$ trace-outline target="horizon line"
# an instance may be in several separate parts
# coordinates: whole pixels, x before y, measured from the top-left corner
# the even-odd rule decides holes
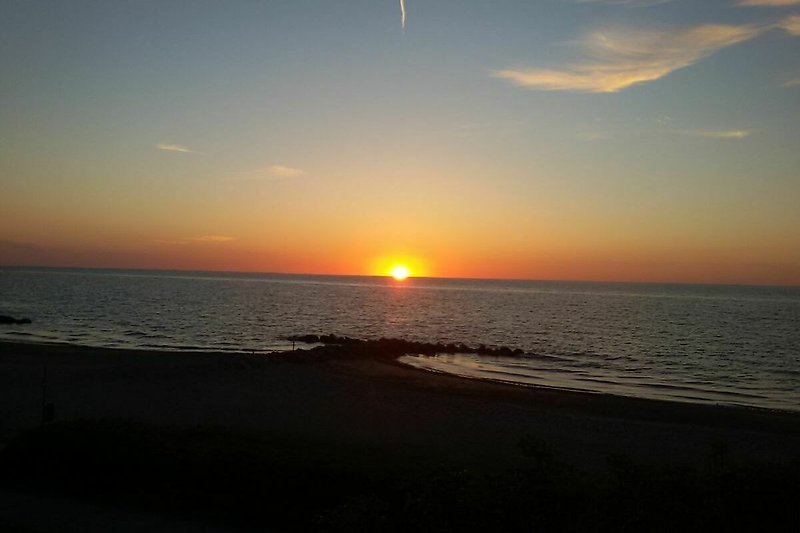
[[[0,264],[0,269],[33,270],[39,269],[52,270],[119,271],[184,273],[189,274],[242,274],[276,276],[306,276],[352,278],[369,278],[392,279],[390,275],[370,274],[343,274],[254,271],[248,270],[239,271],[233,270],[201,270],[173,268],[105,267],[25,265],[8,265]],[[418,279],[423,280],[485,281],[508,281],[554,283],[595,283],[618,284],[659,285],[702,286],[771,288],[800,288],[798,284],[723,283],[715,282],[655,281],[610,280],[594,279],[546,279],[499,277],[495,278],[489,277],[418,276],[411,275],[406,280]]]

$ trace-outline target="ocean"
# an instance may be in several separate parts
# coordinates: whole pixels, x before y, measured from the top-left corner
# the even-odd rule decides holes
[[[393,337],[419,341],[520,348],[527,353],[517,358],[454,354],[431,357],[410,355],[402,361],[424,369],[521,384],[658,399],[800,411],[800,288],[652,284],[411,278],[403,282],[373,277],[27,268],[0,268],[0,314],[33,319],[28,325],[0,325],[0,340],[158,350],[240,352],[263,354],[290,349],[289,335],[330,333],[361,338]]]

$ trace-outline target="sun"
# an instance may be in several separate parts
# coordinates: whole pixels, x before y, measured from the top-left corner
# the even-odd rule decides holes
[[[396,281],[403,281],[410,276],[410,271],[408,267],[401,264],[399,264],[392,267],[389,273]]]

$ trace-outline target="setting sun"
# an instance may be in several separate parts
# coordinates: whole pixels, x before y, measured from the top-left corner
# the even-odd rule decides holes
[[[436,274],[429,261],[421,259],[421,256],[413,251],[401,250],[391,250],[386,254],[372,258],[364,269],[369,275],[378,276],[385,276],[393,278],[399,282],[411,277],[417,278],[424,277],[430,277]]]
[[[390,271],[391,277],[398,281],[402,281],[406,279],[410,276],[410,272],[409,268],[404,265],[395,265]]]

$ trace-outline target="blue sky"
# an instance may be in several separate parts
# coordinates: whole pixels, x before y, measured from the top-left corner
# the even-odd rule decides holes
[[[713,1],[405,1],[407,27],[401,28],[399,1],[334,1],[3,2],[0,8],[0,193],[0,206],[8,221],[0,231],[0,262],[350,273],[368,273],[376,257],[403,256],[435,275],[800,283],[800,154],[800,1],[787,0]]]

